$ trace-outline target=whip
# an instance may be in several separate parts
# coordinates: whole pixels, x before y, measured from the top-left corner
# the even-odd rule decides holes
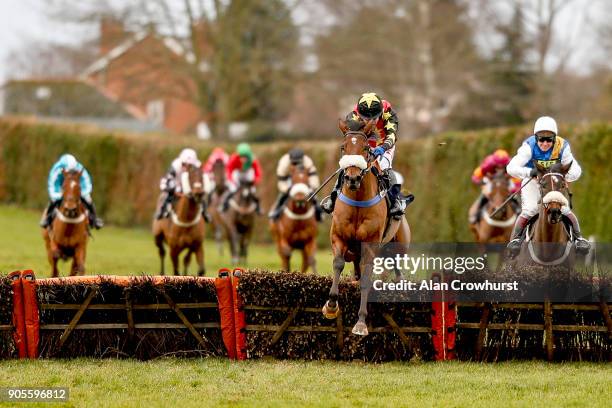
[[[535,177],[532,177],[515,192],[508,197],[494,212],[488,216],[492,217],[500,210],[517,194],[523,189],[523,187],[530,183]]]
[[[307,201],[308,201],[312,200],[321,189],[336,175],[343,169],[340,167],[323,182],[307,199]]]

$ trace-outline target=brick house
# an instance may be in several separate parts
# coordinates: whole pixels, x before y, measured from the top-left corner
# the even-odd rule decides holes
[[[3,86],[5,114],[21,114],[50,117],[49,112],[43,112],[39,107],[50,104],[49,98],[66,93],[65,89],[70,89],[71,98],[62,98],[60,111],[55,110],[56,117],[65,120],[78,119],[70,113],[79,112],[78,117],[108,120],[111,112],[124,123],[132,121],[140,126],[129,125],[125,127],[134,130],[162,129],[176,134],[197,133],[199,137],[208,138],[210,134],[195,101],[197,95],[196,86],[192,78],[194,57],[176,40],[158,35],[151,30],[134,33],[125,31],[121,23],[108,19],[102,19],[100,26],[99,55],[78,77],[61,80],[40,78],[23,81],[9,81]],[[101,101],[101,97],[108,99],[106,104]],[[61,82],[61,92],[57,89]]]
[[[101,22],[100,45],[100,57],[81,73],[81,78],[116,99],[137,108],[150,121],[174,133],[195,133],[200,129],[200,136],[205,136],[202,132],[203,120],[195,100],[197,93],[196,88],[189,71],[194,69],[193,64],[194,57],[177,40],[160,36],[152,32],[126,33],[120,23],[105,19]]]

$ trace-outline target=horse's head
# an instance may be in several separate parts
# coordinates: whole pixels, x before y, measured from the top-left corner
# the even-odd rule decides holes
[[[498,169],[494,175],[490,179],[488,190],[486,194],[489,204],[490,211],[493,212],[497,210],[504,202],[510,194],[510,178],[504,169]],[[497,212],[494,218],[499,220],[506,219],[508,215],[508,207],[510,206],[506,205]]]
[[[62,202],[60,209],[65,216],[69,218],[74,218],[78,217],[80,208],[81,198],[80,178],[81,178],[82,171],[77,171],[71,170],[69,171],[63,170],[63,180],[62,189],[63,193]]]
[[[308,172],[304,166],[300,164],[296,165],[291,165],[290,171],[291,179],[291,186],[289,191],[289,195],[296,208],[304,208],[308,205],[307,198],[311,191],[308,182]]]
[[[546,169],[538,163],[535,163],[538,173],[538,180],[541,198],[545,214],[549,223],[553,224],[558,223],[561,219],[562,214],[561,209],[564,206],[569,206],[569,202],[567,197],[568,193],[568,186],[565,177],[572,163],[565,165],[557,163]]]
[[[193,199],[198,203],[202,202],[204,195],[204,179],[202,167],[191,164],[183,164],[183,172],[181,177],[182,189],[183,194]]]
[[[344,180],[352,191],[360,188],[363,177],[370,170],[372,163],[372,158],[370,152],[370,146],[368,141],[376,128],[374,119],[367,122],[351,120],[347,121],[339,120],[339,127],[344,135],[344,140],[341,146],[342,157],[339,164],[344,170]]]

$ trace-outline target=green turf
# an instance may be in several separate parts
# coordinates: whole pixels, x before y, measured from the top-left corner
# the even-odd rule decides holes
[[[126,275],[159,274],[159,258],[150,231],[142,229],[130,229],[107,226],[101,230],[93,232],[93,239],[89,241],[86,263],[86,274]],[[50,276],[50,269],[39,225],[40,214],[10,206],[0,206],[0,267],[0,271],[5,273],[20,269],[33,269],[38,277]],[[252,245],[249,250],[248,264],[239,266],[263,268],[277,271],[280,267],[280,259],[274,246]],[[225,256],[220,255],[214,242],[208,240],[205,244],[205,262],[208,276],[214,276],[219,268],[230,267],[228,249],[224,249]],[[331,251],[317,250],[317,263],[320,274],[328,274],[331,269]],[[293,257],[292,269],[297,269],[301,264],[301,253],[296,252]],[[68,274],[70,265],[65,262],[60,262],[60,273],[63,277]],[[171,263],[167,255],[166,260],[166,273],[172,273]],[[196,274],[196,260],[192,259],[190,274]]]
[[[179,407],[220,406],[287,406],[300,405],[328,407],[341,406],[430,406],[434,407],[547,406],[602,407],[611,406],[612,365],[583,363],[553,364],[534,362],[488,364],[466,363],[391,363],[375,365],[359,363],[275,361],[230,362],[224,359],[158,360],[149,362],[77,359],[69,361],[0,361],[0,384],[15,386],[64,386],[70,388],[70,401],[66,406]]]

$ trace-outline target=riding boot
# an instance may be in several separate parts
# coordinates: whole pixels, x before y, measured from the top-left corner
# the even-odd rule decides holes
[[[480,220],[482,208],[483,208],[487,201],[487,199],[485,195],[484,194],[480,194],[480,195],[474,203],[473,205],[476,205],[476,207],[469,215],[469,223],[472,224],[478,223]]]
[[[44,212],[39,225],[43,228],[46,228],[50,226],[53,220],[54,216],[55,208],[56,208],[59,201],[50,201],[47,208],[45,212]]]
[[[312,201],[315,208],[315,218],[317,222],[322,222],[322,213],[323,211],[316,197],[313,197]]]
[[[161,203],[158,207],[155,214],[155,220],[159,220],[168,216],[168,210],[167,212],[168,207],[172,201],[173,195],[171,191],[164,191],[161,200],[160,198]]]
[[[83,199],[82,200],[88,212],[89,218],[89,223],[93,228],[98,229],[102,228],[104,224],[102,219],[98,218],[96,212],[95,206],[93,202],[88,202],[87,200]]]
[[[335,206],[335,202],[339,193],[342,188],[342,184],[344,176],[344,171],[340,171],[333,190],[331,191],[330,195],[323,198],[320,206],[322,210],[329,214],[333,212]]]
[[[391,216],[395,219],[399,219],[404,216],[404,212],[405,208],[403,203],[400,197],[401,189],[401,185],[397,181],[394,171],[390,168],[384,170],[383,174],[388,187],[388,192],[391,204],[391,207],[389,211]]]
[[[232,190],[228,190],[223,193],[223,195],[220,199],[221,203],[218,209],[219,212],[226,212],[229,208],[229,202],[235,192],[230,191]]]
[[[261,208],[260,200],[257,196],[253,195],[253,199],[256,205],[256,209],[255,209],[257,214],[259,215],[263,215],[263,212]]]
[[[268,217],[273,220],[276,221],[280,216],[285,203],[289,196],[288,192],[284,192],[286,193],[281,193],[278,195],[273,207],[272,208],[268,214]]]
[[[507,244],[507,248],[510,253],[510,257],[515,257],[520,251],[522,243],[522,236],[525,229],[530,219],[523,216],[519,216],[516,221],[509,243]]]
[[[201,212],[202,216],[205,220],[205,222],[209,224],[212,222],[212,218],[208,212],[207,210],[208,206],[207,200],[205,198],[202,202],[201,207],[202,205]]]
[[[584,238],[581,233],[578,219],[577,218],[574,213],[570,211],[570,212],[564,215],[570,221],[572,225],[573,233],[575,240],[575,244],[577,252],[586,255],[590,250],[591,245],[589,241]]]

